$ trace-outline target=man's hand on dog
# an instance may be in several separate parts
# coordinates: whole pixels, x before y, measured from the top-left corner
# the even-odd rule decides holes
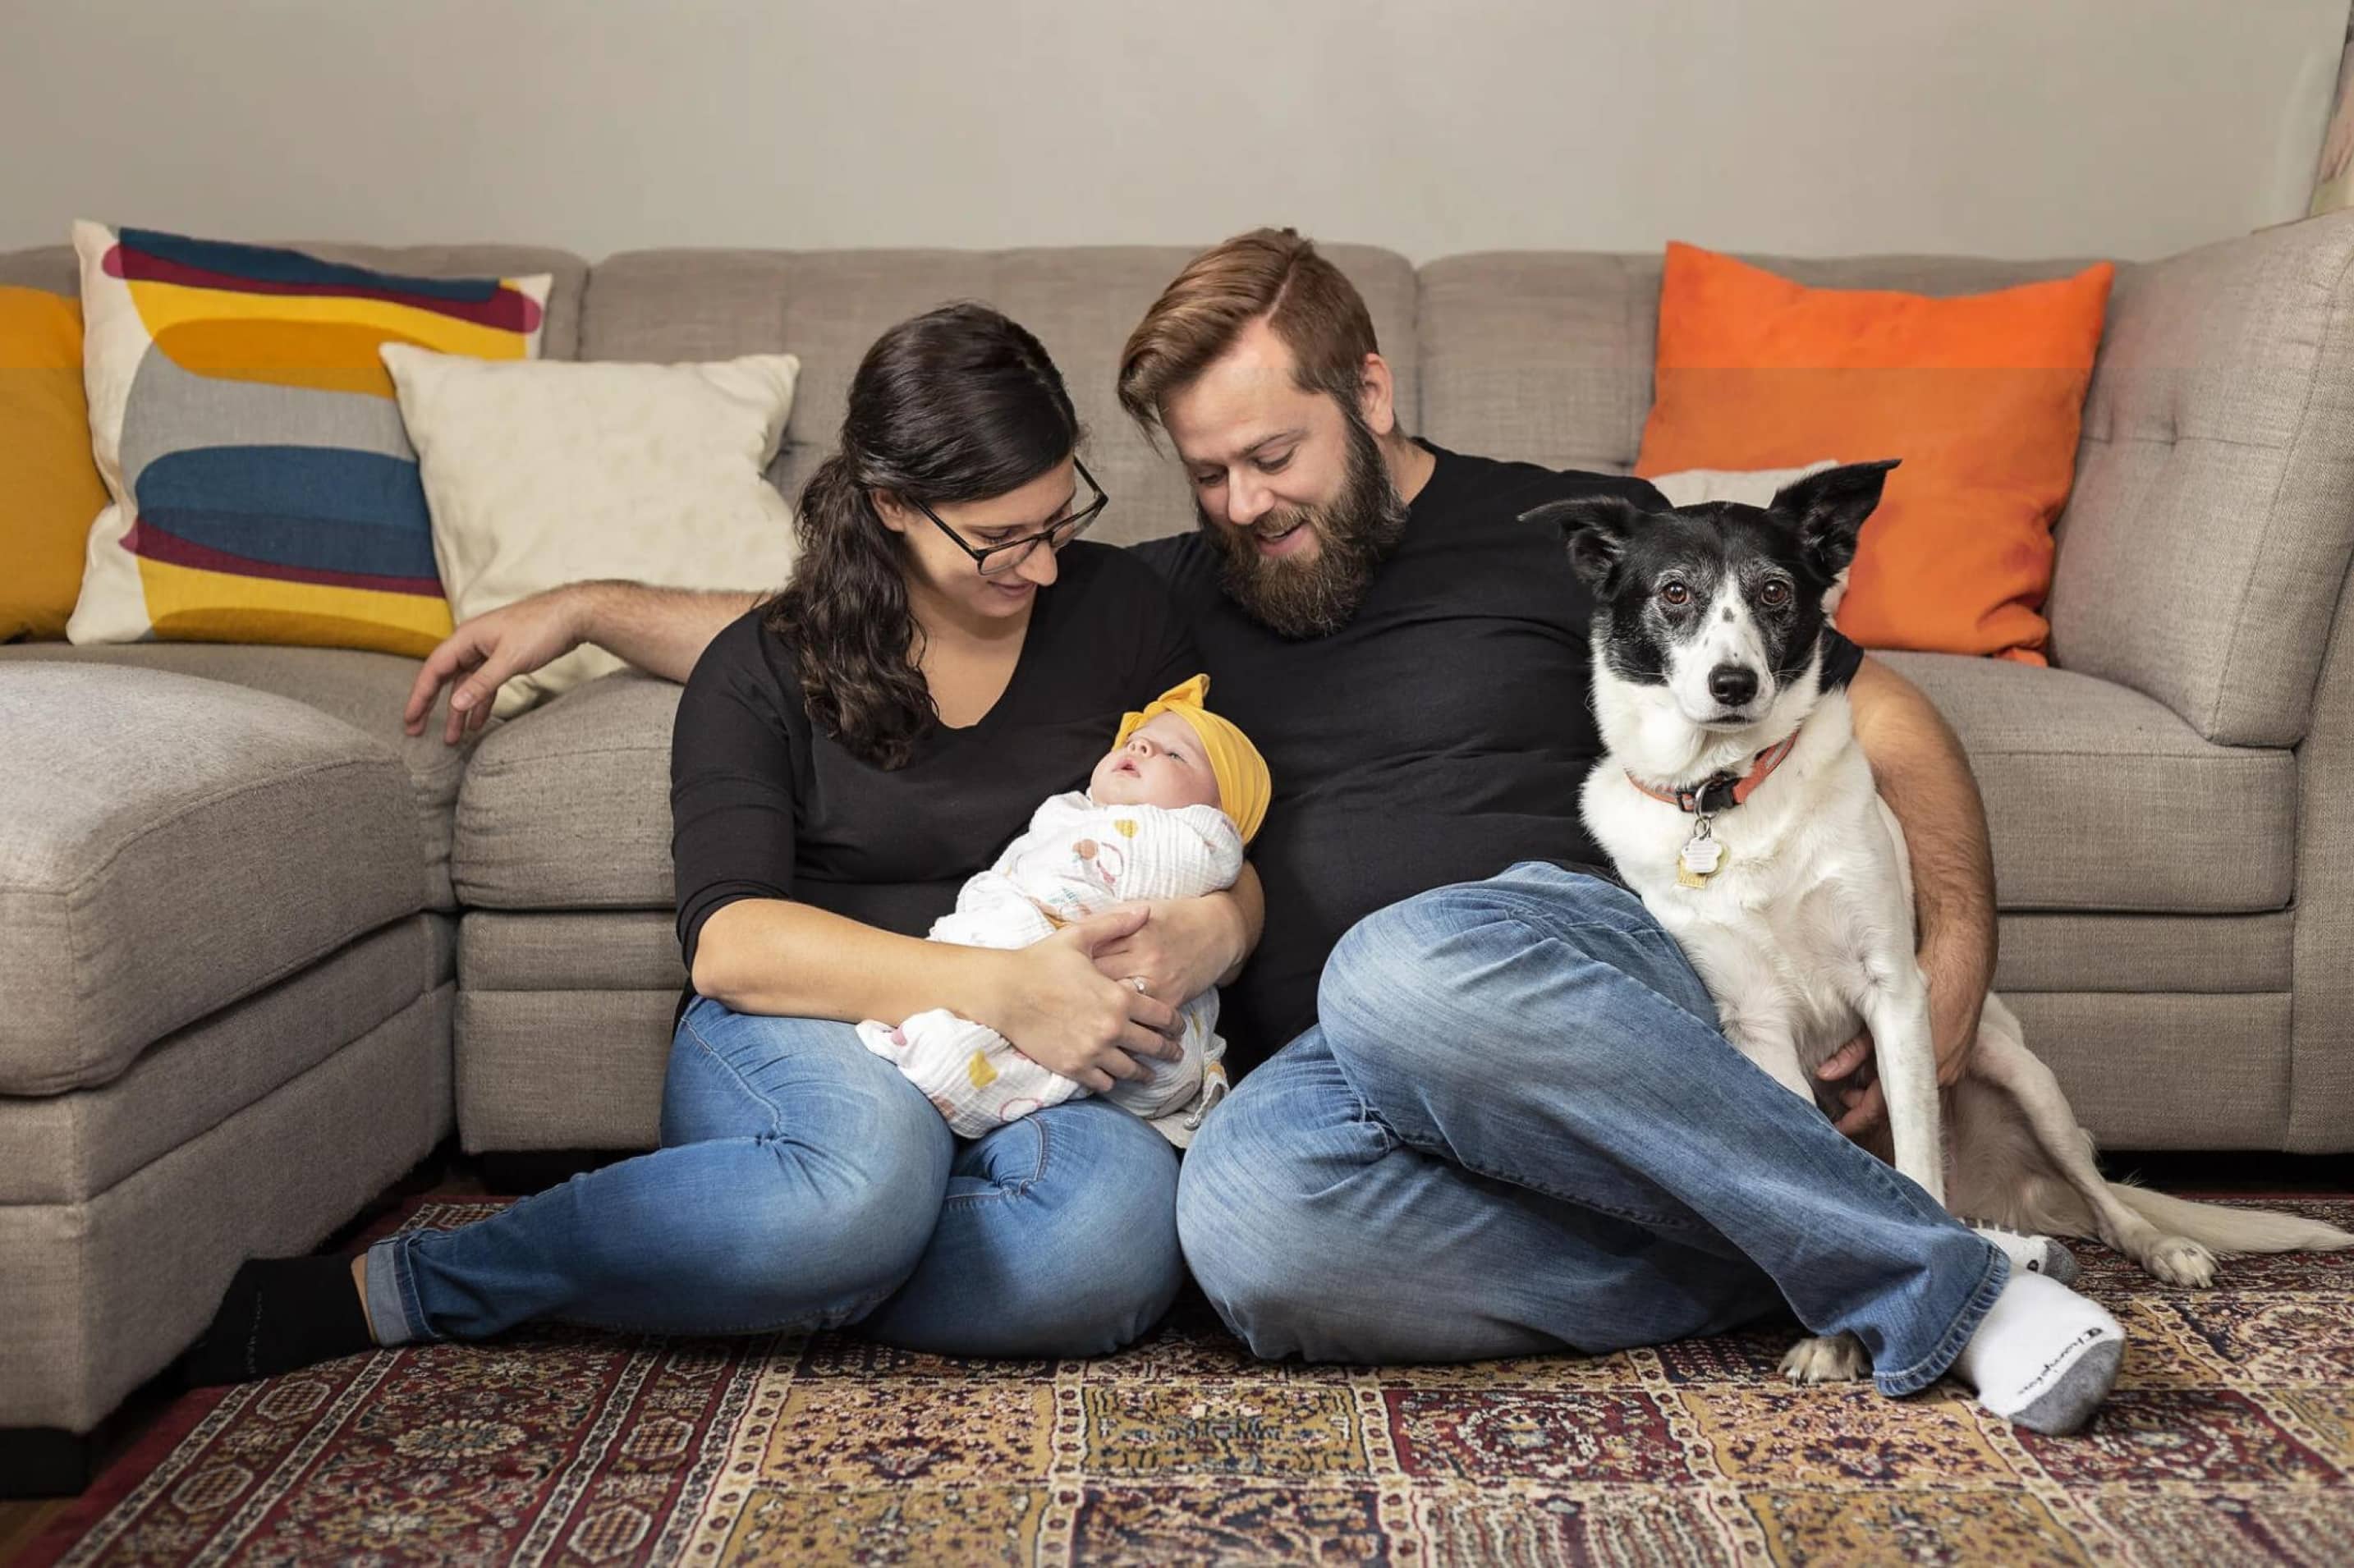
[[[1844,1108],[1834,1123],[1840,1132],[1852,1139],[1860,1139],[1883,1123],[1886,1107],[1873,1059],[1873,1040],[1867,1028],[1827,1059],[1816,1069],[1819,1080],[1840,1086],[1834,1092]],[[1931,997],[1932,1026],[1937,1058],[1937,1079],[1941,1088],[1952,1086],[1965,1073],[1975,1047],[1983,996],[1961,1005],[1961,999],[1941,999],[1933,987]]]
[[[1835,1122],[1838,1130],[1851,1139],[1860,1139],[1884,1120],[1885,1106],[1872,1058],[1873,1042],[1867,1029],[1823,1062],[1816,1071],[1824,1082],[1840,1086],[1835,1091],[1839,1102],[1845,1107]]]

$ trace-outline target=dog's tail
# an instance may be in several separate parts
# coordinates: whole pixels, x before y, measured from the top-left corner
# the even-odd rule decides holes
[[[2354,1246],[2354,1234],[2318,1221],[2272,1211],[2244,1209],[2192,1202],[2124,1182],[2111,1182],[2111,1190],[2118,1199],[2168,1233],[2186,1236],[2219,1253],[2274,1253],[2308,1250],[2338,1250]]]

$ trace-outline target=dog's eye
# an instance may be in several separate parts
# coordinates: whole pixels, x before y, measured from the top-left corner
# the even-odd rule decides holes
[[[1787,585],[1778,580],[1770,580],[1762,586],[1760,592],[1761,602],[1766,606],[1778,608],[1787,603],[1790,598],[1790,591]]]
[[[1678,581],[1670,581],[1661,586],[1659,592],[1661,600],[1670,606],[1681,607],[1690,602],[1691,593],[1686,585]]]

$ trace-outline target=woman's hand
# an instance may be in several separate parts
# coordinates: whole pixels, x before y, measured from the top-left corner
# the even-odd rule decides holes
[[[1178,1004],[1216,986],[1248,953],[1248,933],[1232,898],[1219,893],[1198,897],[1145,902],[1119,906],[1114,912],[1145,910],[1147,917],[1130,935],[1108,942],[1095,950],[1096,968],[1107,978],[1125,983],[1141,978],[1150,995]]]
[[[1115,1080],[1144,1078],[1150,1071],[1135,1059],[1143,1056],[1173,1061],[1182,1057],[1179,1016],[1172,1007],[1122,979],[1108,978],[1099,968],[1101,951],[1129,938],[1147,921],[1146,906],[1134,906],[1077,923],[1033,946],[1002,955],[993,992],[971,1016],[995,1029],[1032,1059],[1099,1094],[1111,1088]]]

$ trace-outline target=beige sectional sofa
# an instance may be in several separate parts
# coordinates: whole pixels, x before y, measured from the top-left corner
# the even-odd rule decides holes
[[[239,1257],[311,1245],[454,1128],[470,1151],[645,1147],[652,1140],[679,961],[671,931],[666,756],[676,688],[632,674],[598,681],[454,750],[398,732],[413,662],[355,652],[181,645],[91,649],[0,646],[0,1424],[22,1452],[70,1467],[81,1435],[193,1337]],[[1968,745],[1992,817],[2003,916],[2001,984],[2094,1134],[2112,1146],[2337,1151],[2354,1144],[2354,617],[2342,614],[2354,529],[2354,214],[2120,269],[2051,599],[2055,670],[1913,653],[1891,660],[1935,696]],[[1172,249],[826,252],[650,251],[599,263],[516,248],[332,249],[335,255],[409,272],[555,271],[545,351],[562,356],[669,361],[790,350],[805,371],[774,479],[790,493],[828,446],[859,353],[892,321],[950,297],[988,299],[1038,331],[1070,377],[1112,505],[1100,534],[1139,540],[1191,525],[1178,476],[1117,414],[1110,373],[1124,334],[1187,252]],[[1658,258],[1522,253],[1453,257],[1416,269],[1393,253],[1340,245],[1331,252],[1365,291],[1414,426],[1443,445],[1564,466],[1628,468],[1649,406]],[[1962,293],[2071,270],[2078,264],[1874,258],[1772,263],[1804,282]],[[0,281],[72,291],[71,255],[62,249],[0,256]]]

